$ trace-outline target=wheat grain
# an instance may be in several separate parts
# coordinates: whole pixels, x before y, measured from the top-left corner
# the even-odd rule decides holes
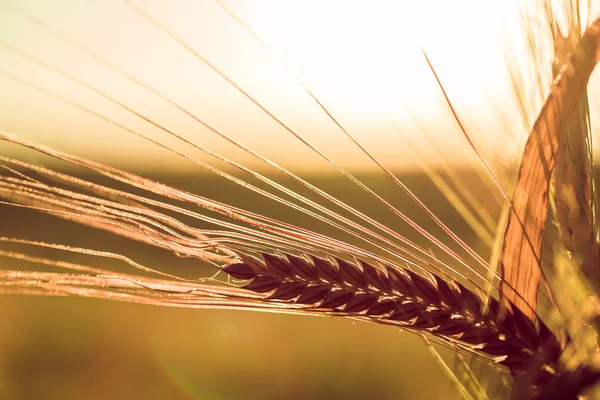
[[[559,361],[564,349],[556,337],[538,317],[533,321],[510,302],[510,309],[504,308],[499,301],[491,297],[485,302],[475,293],[457,282],[448,282],[432,273],[429,279],[409,270],[388,266],[378,268],[360,259],[357,264],[337,258],[331,260],[315,256],[274,255],[262,253],[262,261],[244,254],[239,262],[226,265],[222,270],[237,279],[249,281],[243,288],[265,295],[265,300],[301,305],[307,310],[335,315],[365,318],[377,323],[396,325],[404,328],[428,332],[435,337],[462,343],[472,350],[492,357],[498,364],[508,367],[516,381],[515,390],[520,399],[577,399],[580,393],[600,379],[600,372],[584,365],[572,371],[564,368]]]

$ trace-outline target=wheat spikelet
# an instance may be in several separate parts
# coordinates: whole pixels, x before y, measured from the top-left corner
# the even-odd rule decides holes
[[[386,266],[382,270],[360,260],[358,265],[335,257],[334,261],[314,256],[304,257],[287,254],[280,256],[263,253],[262,261],[248,256],[242,256],[241,261],[226,266],[222,269],[234,278],[249,281],[243,288],[265,294],[267,300],[305,306],[305,310],[369,319],[377,323],[397,325],[409,329],[422,330],[446,340],[457,341],[479,352],[494,358],[498,364],[508,367],[518,382],[517,389],[524,398],[548,399],[558,395],[563,399],[577,398],[580,392],[600,378],[600,372],[586,367],[573,371],[564,370],[558,361],[563,349],[556,337],[541,320],[535,318],[534,323],[513,304],[508,312],[497,300],[490,298],[486,304],[478,295],[456,282],[448,282],[433,273],[428,279],[409,270],[403,270]]]
[[[539,329],[515,307],[510,313],[504,313],[497,300],[491,298],[487,304],[476,294],[457,282],[448,282],[434,274],[428,279],[409,270],[401,270],[387,266],[383,271],[361,260],[360,268],[356,265],[338,258],[333,262],[323,258],[313,256],[308,259],[287,254],[285,258],[262,253],[263,260],[260,264],[244,256],[242,262],[228,265],[222,269],[237,279],[251,280],[243,288],[260,293],[270,293],[266,299],[287,301],[293,304],[305,304],[314,309],[331,311],[352,316],[360,315],[386,324],[396,324],[414,329],[425,330],[439,337],[452,338],[473,346],[483,353],[499,358],[499,364],[507,366],[516,373],[522,373],[531,369],[532,364],[556,368],[556,362],[561,352],[559,342],[541,320],[535,321]]]

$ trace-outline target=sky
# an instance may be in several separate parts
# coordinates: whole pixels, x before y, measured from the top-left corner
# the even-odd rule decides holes
[[[456,164],[474,162],[474,154],[454,120],[425,58],[426,52],[478,149],[490,163],[517,159],[524,142],[526,129],[517,106],[506,63],[523,61],[522,1],[328,1],[226,0],[222,2],[237,20],[215,1],[179,0],[167,2],[158,0],[123,1],[45,0],[0,1],[0,128],[54,148],[123,167],[131,166],[172,169],[189,167],[189,162],[148,141],[147,137],[211,164],[220,163],[206,154],[206,149],[245,165],[265,164],[235,144],[241,144],[284,166],[321,169],[326,163],[307,143],[342,165],[351,168],[369,168],[374,165],[347,134],[358,141],[370,153],[390,168],[413,168],[419,161],[434,165],[443,159]],[[180,141],[128,109],[201,147],[205,152]],[[7,153],[34,160],[36,156],[1,143]],[[345,134],[320,107],[311,93],[346,130]]]

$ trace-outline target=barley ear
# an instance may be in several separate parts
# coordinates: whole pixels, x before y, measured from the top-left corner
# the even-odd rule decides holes
[[[241,261],[224,266],[222,270],[237,279],[243,280],[245,289],[261,294],[266,302],[283,303],[309,314],[327,314],[333,316],[359,318],[371,322],[395,326],[410,330],[423,332],[470,353],[478,354],[498,367],[506,367],[514,377],[527,380],[527,386],[535,390],[557,380],[569,379],[569,372],[562,370],[559,361],[563,348],[555,336],[539,318],[532,320],[511,303],[506,308],[496,299],[490,297],[486,303],[480,296],[457,281],[447,280],[433,274],[424,276],[398,266],[387,266],[379,268],[364,261],[354,263],[338,258],[324,258],[311,255],[297,256],[286,254],[280,256],[264,253],[261,262],[244,256]]]

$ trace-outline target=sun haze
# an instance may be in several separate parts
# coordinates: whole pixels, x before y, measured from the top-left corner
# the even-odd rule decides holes
[[[140,9],[191,48],[186,48],[123,2],[101,2],[24,0],[0,3],[7,12],[0,13],[0,38],[4,42],[0,62],[4,74],[0,75],[0,127],[57,148],[123,166],[150,166],[166,152],[116,125],[120,125],[186,151],[192,151],[106,97],[121,103],[185,138],[248,165],[256,160],[182,111],[181,107],[220,132],[286,166],[321,168],[323,161],[231,84],[235,83],[294,132],[338,162],[353,169],[374,166],[322,110],[305,88],[309,89],[326,108],[367,150],[391,168],[411,168],[417,157],[435,165],[434,149],[444,149],[445,157],[454,163],[469,162],[473,156],[449,109],[423,55],[426,51],[451,99],[483,154],[493,162],[519,157],[525,131],[513,93],[505,57],[507,47],[523,41],[517,1],[409,2],[224,1],[225,9],[216,2],[181,1],[168,4],[159,0],[139,2]],[[170,169],[185,165],[173,158]],[[46,68],[46,64],[68,75]]]

